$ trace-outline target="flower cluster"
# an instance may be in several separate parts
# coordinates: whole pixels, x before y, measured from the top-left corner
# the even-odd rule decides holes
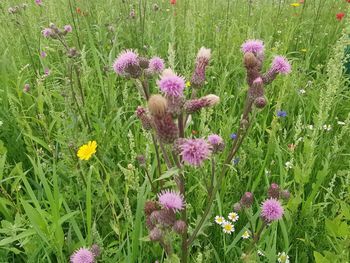
[[[224,233],[230,234],[234,232],[235,231],[234,224],[235,223],[238,221],[239,217],[239,215],[235,212],[230,212],[228,215],[228,220],[224,220],[226,219],[222,216],[216,216],[214,220],[215,220],[215,224],[216,223],[222,227]]]

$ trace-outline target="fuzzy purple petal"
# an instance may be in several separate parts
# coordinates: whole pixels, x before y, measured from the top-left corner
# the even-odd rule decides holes
[[[285,57],[281,56],[276,56],[273,61],[272,66],[272,68],[273,70],[282,74],[289,74],[291,71],[291,66],[287,59]]]

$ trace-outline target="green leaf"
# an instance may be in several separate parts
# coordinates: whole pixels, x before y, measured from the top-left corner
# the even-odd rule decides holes
[[[175,167],[174,167],[170,169],[163,174],[158,178],[155,180],[153,181],[157,181],[166,179],[171,177],[179,173],[179,169]]]
[[[323,255],[316,251],[314,251],[314,255],[315,261],[317,263],[330,263],[330,261],[326,259]]]
[[[176,254],[173,254],[171,255],[164,260],[164,263],[180,263],[180,259],[179,258]]]

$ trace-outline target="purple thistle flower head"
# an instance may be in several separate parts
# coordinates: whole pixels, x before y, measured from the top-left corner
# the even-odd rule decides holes
[[[126,71],[129,66],[137,66],[138,64],[138,54],[132,50],[126,50],[121,52],[115,61],[113,65],[113,68],[116,73],[122,76],[123,76],[127,73]]]
[[[35,3],[39,6],[41,6],[43,4],[42,1],[43,0],[35,0]]]
[[[223,144],[223,140],[219,135],[215,134],[210,135],[208,137],[208,141],[212,146],[221,144],[222,142]]]
[[[159,73],[163,71],[165,67],[164,62],[164,60],[158,57],[154,57],[150,59],[149,64],[149,69],[150,69],[152,73]]]
[[[214,153],[223,151],[225,144],[223,140],[220,136],[216,134],[213,134],[208,136],[208,141],[209,143],[212,147],[212,152]]]
[[[259,40],[247,40],[246,42],[242,44],[241,49],[243,53],[245,53],[250,52],[256,54],[265,52],[264,51],[264,46],[263,41]]]
[[[163,190],[158,194],[158,198],[161,205],[165,208],[176,212],[177,211],[182,210],[184,207],[184,200],[183,196],[179,193],[172,190]]]
[[[291,66],[289,62],[285,57],[281,56],[276,56],[273,61],[272,64],[272,69],[276,72],[283,74],[289,74],[291,71]]]
[[[184,161],[191,165],[196,166],[200,166],[204,160],[208,159],[211,153],[211,148],[209,144],[203,139],[186,139],[180,147],[181,149],[181,154]]]
[[[47,53],[45,51],[41,51],[40,54],[40,55],[42,58],[46,58],[47,57]]]
[[[71,263],[93,263],[94,261],[94,256],[92,252],[85,248],[80,248],[80,249],[76,251],[71,255],[70,259]]]
[[[262,203],[261,212],[261,216],[266,223],[269,223],[273,221],[281,219],[284,213],[284,210],[281,204],[278,200],[272,198],[266,200]]]
[[[278,111],[277,112],[277,116],[280,117],[286,117],[287,116],[287,112],[286,111],[282,111],[280,110]]]
[[[65,25],[64,27],[64,31],[68,33],[72,32],[72,26],[70,25]]]
[[[54,32],[53,31],[51,28],[46,28],[42,30],[42,35],[46,38],[50,37]]]
[[[177,75],[171,71],[169,70],[165,70],[160,79],[160,80],[157,81],[157,85],[159,86],[161,91],[167,95],[171,96],[178,97],[183,95],[183,91],[186,85],[185,84],[185,79],[182,77]]]

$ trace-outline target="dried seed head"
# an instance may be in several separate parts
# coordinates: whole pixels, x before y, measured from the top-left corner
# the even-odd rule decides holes
[[[167,101],[162,95],[156,94],[158,95],[153,95],[149,98],[148,103],[148,108],[150,112],[153,116],[162,116],[165,114],[167,107]]]
[[[204,98],[208,101],[208,106],[211,106],[209,107],[217,105],[220,101],[220,97],[219,97],[214,94],[208,94],[210,95],[206,95]]]
[[[254,68],[258,66],[259,64],[259,63],[254,54],[250,52],[248,52],[244,54],[244,64],[246,68]]]

